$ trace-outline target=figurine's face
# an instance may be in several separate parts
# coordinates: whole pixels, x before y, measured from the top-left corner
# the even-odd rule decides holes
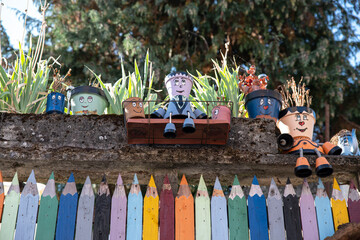
[[[64,97],[64,95],[56,94],[57,95],[53,94],[51,97],[51,101],[53,105],[59,105],[59,104],[61,105],[63,103],[65,95]]]
[[[95,96],[91,94],[81,93],[82,94],[77,94],[73,97],[71,99],[72,109],[74,104],[76,107],[75,113],[73,108],[73,113],[76,115],[81,115],[98,114],[97,108],[98,110],[98,104],[94,103],[97,101],[94,101]]]
[[[191,77],[189,76],[178,74],[176,74],[176,75],[167,80],[166,85],[167,90],[170,97],[171,98],[177,95],[181,95],[186,97],[187,98],[189,97],[193,82],[192,81]]]
[[[225,106],[217,106],[212,109],[212,119],[225,120],[229,121],[230,123],[231,116],[231,112],[229,108]]]
[[[287,133],[289,134],[293,137],[303,136],[304,137],[308,137],[312,139],[315,121],[316,121],[313,115],[307,112],[302,112],[302,113],[295,111],[297,112],[289,112],[283,117],[279,120],[278,124],[279,130],[280,128],[281,133]]]
[[[143,106],[143,102],[141,98],[135,97],[131,97],[133,98],[128,98],[124,103],[124,109],[126,120],[130,119],[131,118],[145,118],[144,110]]]
[[[272,105],[274,104],[274,100],[270,98],[264,97],[265,98],[260,98],[259,105],[260,110],[259,110],[262,115],[270,115],[272,112]]]

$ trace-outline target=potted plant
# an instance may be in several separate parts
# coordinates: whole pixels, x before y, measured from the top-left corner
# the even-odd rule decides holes
[[[65,105],[65,97],[64,93],[66,92],[66,87],[71,84],[66,84],[65,81],[67,77],[71,76],[71,69],[69,69],[65,76],[61,77],[59,72],[57,69],[53,69],[54,73],[53,83],[51,84],[50,89],[51,92],[47,95],[46,113],[50,114],[55,113],[62,114],[64,113]]]
[[[281,103],[282,101],[281,94],[275,91],[266,89],[269,78],[266,74],[260,74],[259,76],[255,76],[256,68],[253,64],[247,71],[248,76],[244,75],[240,76],[239,87],[245,95],[245,107],[247,110],[250,118],[268,118],[277,121],[279,112],[281,108]]]

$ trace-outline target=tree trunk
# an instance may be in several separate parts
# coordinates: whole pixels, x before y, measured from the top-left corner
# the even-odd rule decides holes
[[[330,107],[328,103],[329,102],[325,102],[325,141],[329,141],[330,139]]]

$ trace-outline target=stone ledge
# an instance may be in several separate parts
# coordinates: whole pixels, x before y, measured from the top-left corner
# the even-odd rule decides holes
[[[15,171],[18,171],[20,180],[25,181],[33,168],[38,181],[46,182],[51,172],[55,171],[56,181],[66,181],[71,171],[74,172],[77,182],[83,182],[88,174],[94,179],[101,179],[102,174],[106,173],[110,182],[115,182],[118,174],[121,173],[125,181],[130,183],[134,173],[139,173],[140,184],[146,184],[151,173],[156,176],[171,175],[175,183],[185,173],[190,184],[197,184],[200,174],[203,174],[206,179],[214,179],[218,175],[223,185],[231,185],[234,173],[238,175],[241,183],[250,185],[253,176],[257,174],[260,184],[269,185],[271,177],[275,177],[279,183],[285,183],[287,176],[291,177],[295,184],[301,184],[302,180],[294,177],[293,170],[297,156],[278,154],[274,122],[266,119],[245,119],[233,118],[228,144],[224,146],[196,145],[127,145],[126,132],[122,116],[113,115],[95,116],[39,115],[27,114],[23,115],[2,113],[0,117],[0,162],[3,175],[6,180],[11,180]],[[359,157],[327,156],[328,160],[333,166],[335,171],[333,175],[341,181],[347,181],[356,177],[359,170]],[[308,156],[310,163],[314,168],[315,156]],[[315,182],[315,173],[312,177]]]

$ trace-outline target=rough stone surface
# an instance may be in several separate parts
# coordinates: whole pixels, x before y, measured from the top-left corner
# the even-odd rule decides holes
[[[101,176],[105,173],[109,182],[116,182],[117,176],[121,173],[125,183],[130,183],[134,173],[137,173],[141,184],[147,184],[151,173],[155,176],[157,186],[161,188],[163,175],[168,174],[175,188],[182,174],[186,174],[189,184],[197,184],[201,174],[203,174],[207,184],[212,185],[217,175],[223,185],[231,185],[234,175],[237,174],[242,185],[250,185],[255,174],[261,185],[269,186],[273,176],[278,185],[285,185],[286,178],[290,177],[294,185],[302,184],[302,179],[295,178],[293,171],[297,156],[278,154],[274,122],[266,119],[243,119],[233,118],[228,143],[224,146],[202,145],[131,145],[127,144],[126,130],[122,116],[112,115],[94,116],[87,116],[14,114],[0,113],[0,164],[3,176],[7,180],[11,180],[16,170],[21,180],[25,181],[33,168],[38,181],[46,182],[51,172],[55,172],[56,181],[66,181],[71,171],[74,172],[77,182],[82,183],[88,174],[95,182],[101,180]],[[341,182],[346,182],[357,177],[359,157],[327,156],[335,171],[333,175]],[[316,156],[309,156],[308,158],[314,172]],[[317,181],[314,173],[309,181]],[[333,180],[329,178],[324,181]]]

